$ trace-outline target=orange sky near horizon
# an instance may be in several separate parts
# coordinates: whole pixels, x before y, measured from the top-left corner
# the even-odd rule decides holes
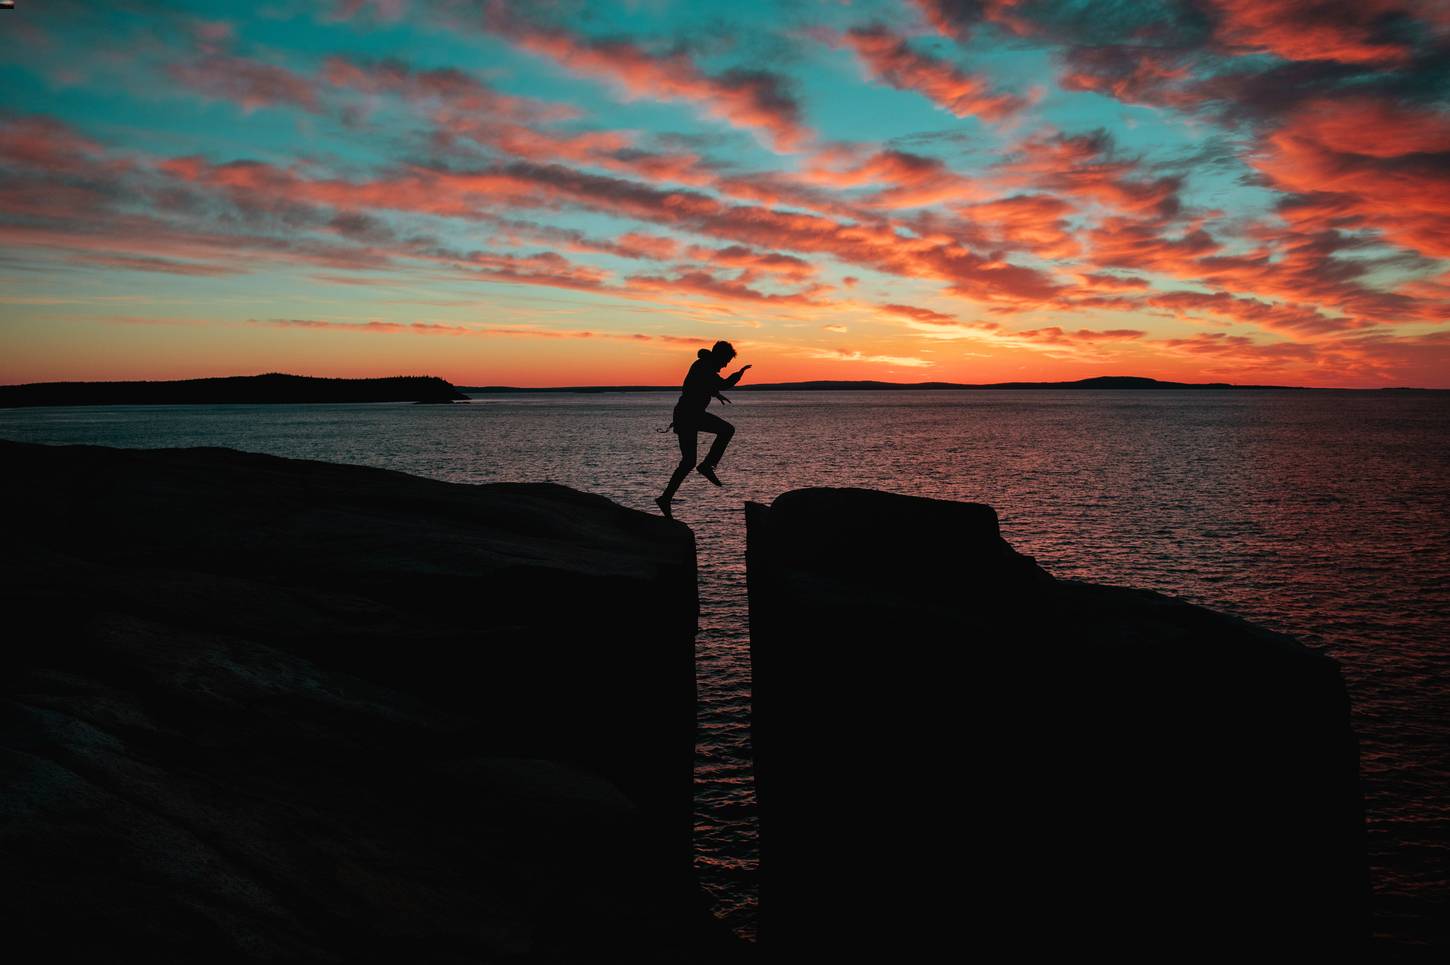
[[[0,364],[0,384],[60,381],[168,380],[282,372],[326,377],[365,378],[395,375],[434,375],[457,385],[501,385],[527,387],[679,384],[698,347],[709,347],[708,336],[694,345],[649,342],[600,334],[572,337],[293,333],[281,338],[262,340],[240,334],[230,342],[199,324],[194,337],[170,337],[158,343],[115,335],[71,344],[59,358],[8,352]],[[731,367],[751,363],[746,382],[870,379],[897,382],[946,381],[978,384],[1014,381],[1066,381],[1108,375],[1130,375],[1185,382],[1232,381],[1242,384],[1287,384],[1326,387],[1382,388],[1386,382],[1287,370],[1246,377],[1240,370],[1207,367],[1193,357],[1166,359],[1150,350],[1118,351],[1109,360],[1084,362],[1070,358],[1050,358],[1033,349],[992,346],[992,356],[976,359],[945,358],[929,367],[866,361],[846,363],[830,358],[803,358],[766,340],[729,336],[741,355]],[[1420,369],[1407,365],[1405,386],[1445,387],[1444,372],[1429,363]],[[934,353],[916,348],[927,359]]]

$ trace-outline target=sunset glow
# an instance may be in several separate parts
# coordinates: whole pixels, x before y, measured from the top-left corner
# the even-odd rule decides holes
[[[759,382],[817,379],[989,382],[1136,374],[1176,380],[1354,386],[1450,386],[1450,5],[1438,0],[1152,0],[1134,5],[1062,0],[737,3],[509,3],[462,0],[262,0],[250,3],[22,1],[0,17],[7,55],[0,69],[0,382],[191,377],[281,371],[330,376],[439,375],[459,385],[675,384],[699,346],[730,338]]]

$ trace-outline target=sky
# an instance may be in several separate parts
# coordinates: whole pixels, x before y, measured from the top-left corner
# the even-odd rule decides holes
[[[324,376],[439,375],[461,385],[675,384],[701,346],[730,339],[757,382],[820,379],[987,382],[1138,375],[1177,380],[1341,386],[1450,386],[1450,2],[1440,0],[780,0],[501,3],[496,0],[19,0],[0,20],[0,383],[87,379],[166,379],[279,371]]]

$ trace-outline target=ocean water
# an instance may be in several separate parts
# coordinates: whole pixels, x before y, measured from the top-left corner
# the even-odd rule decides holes
[[[808,485],[861,486],[993,505],[1007,540],[1058,576],[1150,588],[1235,613],[1329,651],[1344,666],[1361,743],[1377,942],[1387,957],[1407,956],[1450,940],[1450,395],[1224,392],[740,392],[719,412],[739,430],[720,470],[723,491],[692,475],[675,503],[675,515],[695,529],[699,548],[701,631],[696,645],[700,702],[696,803],[696,864],[719,913],[744,935],[753,935],[757,860],[748,709],[750,679],[742,504]],[[373,405],[123,407],[0,410],[0,439],[142,447],[225,446],[286,456],[375,465],[462,483],[549,480],[602,494],[649,512],[678,455],[673,435],[655,432],[669,422],[673,394],[631,393],[486,396],[455,406]]]

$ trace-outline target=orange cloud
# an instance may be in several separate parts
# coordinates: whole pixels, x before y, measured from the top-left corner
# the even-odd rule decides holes
[[[489,5],[487,21],[490,28],[532,53],[546,56],[574,74],[603,78],[613,83],[629,97],[683,101],[696,105],[705,115],[762,135],[777,151],[794,152],[814,138],[801,121],[799,106],[780,75],[760,70],[730,70],[716,76],[704,74],[686,53],[654,54],[627,40],[594,40],[565,30],[541,26],[512,15],[502,4],[496,2]]]
[[[1270,134],[1249,161],[1275,188],[1298,195],[1280,209],[1299,229],[1365,227],[1379,230],[1391,242],[1432,257],[1450,257],[1450,119],[1440,112],[1402,107],[1383,100],[1365,97],[1317,101],[1306,104]]]
[[[541,123],[575,119],[581,114],[577,109],[569,105],[504,94],[465,72],[451,68],[419,70],[396,58],[369,61],[333,56],[325,60],[321,74],[323,80],[334,87],[363,93],[397,95],[410,102],[469,114],[477,118],[483,115],[520,122]]]
[[[1251,52],[1268,52],[1292,61],[1333,61],[1349,64],[1404,63],[1412,52],[1406,43],[1387,39],[1386,23],[1414,12],[1414,4],[1405,0],[1355,0],[1351,3],[1316,0],[1209,0],[1209,6],[1219,15],[1214,37],[1223,45]]]
[[[250,324],[282,328],[314,329],[376,334],[407,333],[433,335],[468,335],[479,334],[480,330],[456,325],[445,325],[429,323],[402,323],[375,321],[359,323],[337,322],[308,319],[278,319],[263,320],[251,319]]]
[[[84,136],[68,125],[49,117],[33,116],[0,119],[0,158],[9,166],[46,172],[52,175],[91,173],[99,166],[118,172],[131,167],[128,162],[106,159],[106,149],[97,142]]]
[[[313,82],[309,78],[286,68],[217,51],[199,55],[183,62],[170,65],[167,70],[169,77],[189,91],[213,98],[233,102],[249,112],[265,107],[282,106],[294,107],[316,114],[322,109]]]
[[[885,312],[910,318],[916,321],[941,325],[957,325],[962,323],[954,316],[919,307],[899,304],[883,304],[876,307]]]
[[[677,254],[680,246],[678,242],[671,238],[637,232],[630,232],[620,236],[617,243],[620,250],[633,253],[635,257],[662,260],[674,258]]]
[[[997,200],[961,206],[954,210],[971,222],[982,245],[1028,250],[1044,258],[1066,258],[1081,254],[1081,245],[1067,218],[1077,210],[1067,201],[1050,194],[1019,194]]]
[[[1122,102],[1187,109],[1198,107],[1206,101],[1207,95],[1194,80],[1191,72],[1182,62],[1182,52],[1160,50],[1139,45],[1069,46],[1062,54],[1063,67],[1057,81],[1064,90],[1093,92],[1112,97]]]
[[[1014,34],[1026,36],[1036,32],[1033,22],[1015,13],[1021,0],[912,0],[925,20],[942,35],[964,42],[969,39],[974,28],[982,22],[992,23]]]
[[[777,276],[787,281],[800,282],[813,277],[817,272],[816,267],[803,259],[774,252],[764,252],[738,245],[734,245],[721,249],[712,249],[699,246],[691,246],[685,251],[690,258],[710,264],[745,269],[751,272],[759,272]]]
[[[1270,303],[1255,298],[1234,296],[1225,292],[1203,293],[1187,291],[1173,291],[1152,295],[1146,299],[1146,304],[1167,310],[1184,317],[1199,313],[1258,325],[1272,330],[1320,334],[1364,327],[1371,324],[1354,318],[1330,316],[1312,307],[1288,303]]]
[[[248,319],[250,325],[281,328],[319,330],[340,333],[371,334],[408,334],[442,336],[462,336],[609,340],[633,342],[655,342],[663,344],[701,345],[707,338],[662,334],[600,332],[585,330],[566,330],[526,327],[467,326],[417,322],[408,323],[388,322],[373,320],[365,322],[344,322],[310,319],[278,319]]]
[[[904,38],[879,25],[851,29],[841,39],[850,46],[873,77],[895,88],[918,92],[958,118],[976,116],[988,121],[1001,121],[1023,109],[1027,102],[1016,95],[993,91],[990,84],[984,77],[967,74],[941,59],[914,51]]]
[[[1083,342],[1123,341],[1140,339],[1147,335],[1147,331],[1131,329],[1095,330],[1081,329],[1074,332],[1066,331],[1060,327],[1054,327],[1005,333],[1010,337],[1021,338],[1056,345],[1070,345]]]
[[[1199,272],[1199,259],[1220,250],[1221,246],[1208,232],[1200,228],[1192,230],[1176,238],[1163,237],[1158,223],[1113,216],[1087,232],[1090,262],[1096,266],[1158,271],[1183,277],[1192,277]]]
[[[949,170],[941,160],[898,150],[877,151],[847,167],[832,167],[831,162],[839,160],[843,151],[819,151],[798,178],[811,184],[840,189],[880,185],[886,186],[859,199],[858,203],[867,208],[892,210],[983,198],[987,193],[981,184]]]
[[[1183,179],[1178,176],[1144,177],[1137,160],[1118,156],[1112,139],[1104,130],[1088,134],[1068,136],[1059,133],[1035,134],[1018,142],[992,170],[993,181],[1005,187],[1028,186],[1059,200],[1101,206],[1113,213],[1143,219],[1172,220],[1182,212],[1179,194]]]
[[[1146,280],[1138,277],[1113,275],[1102,273],[1086,273],[1079,275],[1080,287],[1095,290],[1145,289],[1149,286]]]
[[[766,304],[822,305],[817,296],[830,290],[824,286],[815,285],[801,291],[784,293],[769,293],[750,288],[742,278],[722,279],[703,271],[686,271],[672,277],[636,275],[626,279],[626,286],[635,291],[670,291],[727,298],[736,300]]]

